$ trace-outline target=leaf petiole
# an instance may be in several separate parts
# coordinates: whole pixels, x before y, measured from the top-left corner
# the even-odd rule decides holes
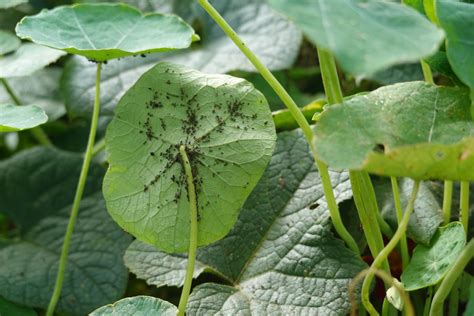
[[[186,178],[189,202],[190,220],[191,223],[190,228],[190,239],[188,255],[188,263],[186,271],[185,279],[178,307],[178,316],[183,316],[185,313],[187,303],[190,294],[194,271],[197,250],[198,228],[198,216],[196,194],[194,183],[194,179],[191,167],[184,145],[181,145],[179,150]]]
[[[46,316],[53,316],[57,304],[59,300],[63,284],[68,255],[70,244],[82,197],[92,156],[98,123],[100,108],[100,83],[102,63],[97,63],[96,78],[96,85],[95,98],[92,119],[88,141],[86,149],[79,179],[67,228],[63,243],[55,286],[47,311]]]

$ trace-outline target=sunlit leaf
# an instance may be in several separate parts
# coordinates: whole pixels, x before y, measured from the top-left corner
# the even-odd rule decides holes
[[[6,132],[19,131],[32,128],[42,124],[46,122],[48,118],[42,108],[35,105],[19,106],[8,104],[0,104],[0,132]]]

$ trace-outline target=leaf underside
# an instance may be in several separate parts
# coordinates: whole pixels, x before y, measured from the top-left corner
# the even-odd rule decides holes
[[[48,118],[43,109],[38,106],[34,105],[17,106],[10,104],[0,104],[0,132],[8,132],[19,131],[27,129],[33,128],[46,122]]]
[[[175,306],[168,302],[151,296],[136,296],[134,297],[124,298],[112,304],[104,306],[92,312],[89,316],[126,316],[124,315],[143,316],[155,315],[166,316],[175,316],[178,310]]]
[[[110,214],[124,229],[139,239],[168,252],[179,252],[187,250],[189,243],[189,204],[187,196],[186,181],[179,154],[179,145],[185,145],[194,173],[199,215],[199,230],[198,245],[205,245],[222,238],[233,226],[240,208],[264,171],[273,151],[276,136],[271,114],[264,96],[245,80],[223,75],[209,75],[168,63],[160,63],[149,71],[126,93],[117,106],[114,118],[107,129],[106,140],[110,166],[104,181],[104,194]]]

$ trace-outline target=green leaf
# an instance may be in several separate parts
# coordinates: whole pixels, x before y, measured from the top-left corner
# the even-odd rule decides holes
[[[454,71],[461,80],[472,89],[474,89],[474,57],[472,52],[474,51],[474,5],[472,4],[449,0],[437,0],[437,12],[440,23],[446,32],[447,42],[447,53],[449,61]]]
[[[81,155],[65,154],[49,148],[36,148],[22,153],[7,160],[11,169],[3,173],[17,174],[19,169],[30,177],[13,178],[22,185],[15,185],[14,181],[5,186],[2,178],[2,187],[10,191],[16,191],[16,196],[28,196],[25,201],[17,200],[17,204],[9,211],[23,213],[22,204],[30,203],[37,207],[44,206],[49,215],[43,216],[37,224],[27,232],[22,232],[20,236],[9,245],[0,249],[0,295],[13,302],[33,307],[46,308],[53,292],[63,240],[71,209],[72,198],[69,199],[69,204],[63,203],[63,193],[67,191],[69,196],[73,194],[77,179],[75,175],[81,164]],[[110,218],[105,209],[105,204],[100,191],[96,190],[93,194],[89,193],[82,201],[71,243],[61,297],[58,306],[59,312],[77,315],[84,315],[98,307],[120,298],[124,293],[128,277],[122,259],[123,254],[130,241],[130,237],[124,234]],[[71,185],[58,189],[58,183],[54,183],[52,179],[60,177],[65,185],[65,178],[71,178]],[[70,158],[67,163],[71,168],[65,169],[50,166],[65,158]],[[89,174],[89,179],[100,183],[102,178],[94,174]],[[41,190],[48,191],[48,195],[39,196],[35,193]],[[5,209],[5,204],[2,196],[0,209]],[[30,165],[25,165],[25,157],[29,158]],[[22,224],[12,217],[16,224]],[[88,192],[94,188],[89,185]],[[94,169],[101,167],[93,164]],[[32,216],[38,216],[31,211]]]
[[[389,85],[397,83],[413,81],[423,81],[423,75],[421,65],[418,61],[417,63],[413,63],[396,65],[391,67],[366,76],[358,76],[357,80],[367,79],[375,81],[382,85]]]
[[[421,245],[417,245],[414,250],[412,258],[409,264],[400,277],[406,291],[412,291],[434,285],[441,281],[462,250],[466,242],[466,237],[463,226],[460,222],[453,222],[445,226],[440,228],[433,238],[429,246]]]
[[[23,44],[12,54],[0,58],[0,78],[21,77],[28,76],[56,61],[66,53],[42,46],[30,43],[26,44]]]
[[[124,298],[112,304],[104,306],[92,312],[89,316],[123,316],[127,315],[142,316],[154,315],[167,316],[175,316],[178,310],[173,304],[155,297],[145,296],[136,296],[134,297]]]
[[[412,7],[418,11],[419,12],[423,14],[425,13],[424,8],[424,1],[422,0],[402,0],[402,4],[403,3]]]
[[[220,28],[203,10],[199,8],[196,23],[202,26],[202,39],[194,49],[142,58],[138,57],[130,57],[119,60],[112,60],[103,68],[102,77],[102,89],[101,93],[102,115],[112,116],[114,107],[123,95],[136,81],[143,74],[159,61],[165,60],[187,66],[208,73],[225,73],[234,70],[256,71],[252,65]],[[264,0],[228,0],[226,1],[212,1],[221,14],[242,37],[251,48],[271,70],[285,69],[291,67],[297,57],[302,39],[302,35],[293,24],[271,10]],[[66,98],[66,104],[68,112],[71,117],[83,117],[88,119],[91,115],[94,98],[95,84],[94,79],[95,65],[79,58],[73,58],[66,66],[62,84],[62,89]]]
[[[470,114],[470,100],[467,91],[462,89],[439,87],[421,82],[412,82],[383,87],[365,95],[357,96],[339,105],[329,107],[321,115],[317,125],[315,145],[320,158],[335,169],[362,169],[376,174],[419,179],[431,179],[474,180],[474,126]]]
[[[335,238],[331,231],[331,224],[320,180],[306,142],[301,130],[279,133],[275,151],[265,173],[245,204],[233,229],[224,239],[198,250],[198,265],[195,272],[195,277],[203,271],[211,271],[228,281],[229,286],[208,283],[195,288],[188,304],[188,315],[224,314],[229,315],[266,315],[309,315],[346,314],[350,306],[347,293],[347,287],[352,278],[366,266],[359,258],[344,246],[341,240]],[[187,259],[181,254],[168,255],[136,240],[126,252],[125,261],[130,270],[150,284],[176,286],[182,285]],[[350,184],[347,173],[330,172],[337,201],[345,200],[351,197]]]
[[[21,4],[28,3],[28,0],[2,0],[0,3],[0,9],[7,9],[13,7],[14,7]]]
[[[37,316],[37,313],[31,308],[18,305],[6,300],[2,297],[0,295],[0,315],[4,315],[6,316],[10,315],[15,316]]]
[[[360,1],[356,0],[268,0],[274,8],[294,21],[314,44],[329,50],[333,53],[343,69],[351,74],[358,75],[370,74],[396,64],[407,62],[415,62],[436,52],[444,34],[412,8],[393,2],[373,0]]]
[[[20,46],[21,42],[17,37],[9,32],[1,30],[0,31],[0,55],[3,55],[11,52],[15,50]]]
[[[458,79],[451,66],[448,61],[447,54],[443,51],[438,51],[437,53],[425,59],[431,69],[434,73],[438,73],[450,79],[454,84],[458,85],[463,86],[462,82]]]
[[[27,39],[43,45],[62,50],[72,54],[81,55],[95,61],[105,61],[111,59],[133,55],[187,48],[193,40],[197,40],[194,30],[177,16],[158,14],[151,14],[143,15],[139,10],[124,4],[84,4],[71,6],[61,6],[49,11],[45,10],[34,16],[23,18],[16,27],[17,34],[20,38]],[[68,32],[58,32],[58,24],[62,29]]]
[[[440,203],[438,201],[436,195],[432,190],[431,183],[427,182],[421,182],[416,201],[415,200],[414,211],[410,218],[408,225],[406,235],[417,243],[428,244],[437,230],[439,226],[443,221],[443,215]],[[385,178],[374,182],[380,210],[385,220],[395,229],[398,227],[396,213],[390,181]],[[411,193],[413,182],[403,178],[399,184],[400,197],[403,211],[405,208]]]
[[[43,109],[35,105],[17,106],[9,104],[0,104],[0,132],[6,132],[19,131],[32,128],[40,125],[46,122],[48,118]]]
[[[63,116],[66,112],[63,99],[59,90],[59,80],[63,69],[56,67],[48,67],[48,68],[37,71],[31,75],[24,77],[17,77],[8,79],[8,83],[14,92],[20,99],[23,104],[34,104],[40,106],[44,110],[48,117],[48,121],[53,121]],[[13,101],[3,86],[0,86],[0,103],[10,103]]]
[[[107,129],[106,140],[110,166],[104,181],[104,194],[109,212],[119,225],[137,238],[168,252],[185,251],[189,245],[189,205],[184,172],[179,157],[179,145],[185,144],[194,171],[197,190],[198,210],[200,215],[198,245],[205,245],[222,238],[231,229],[244,202],[262,174],[273,152],[276,136],[271,114],[264,96],[245,80],[223,75],[208,75],[169,63],[160,63],[142,76],[134,86],[126,93],[117,106],[114,118]]]
[[[11,158],[0,162],[0,208],[0,212],[5,214],[23,230],[28,230],[45,217],[56,214],[60,210],[69,206],[73,200],[74,194],[82,163],[82,157],[78,154],[74,154],[49,148],[37,147],[30,150],[23,151]],[[102,167],[96,164],[91,164],[84,194],[85,198],[101,190],[104,171]]]

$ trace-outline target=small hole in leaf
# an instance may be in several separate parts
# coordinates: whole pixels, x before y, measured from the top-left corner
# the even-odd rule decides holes
[[[317,209],[315,208],[319,207],[319,204],[318,203],[314,203],[312,204],[308,207],[312,210]]]

